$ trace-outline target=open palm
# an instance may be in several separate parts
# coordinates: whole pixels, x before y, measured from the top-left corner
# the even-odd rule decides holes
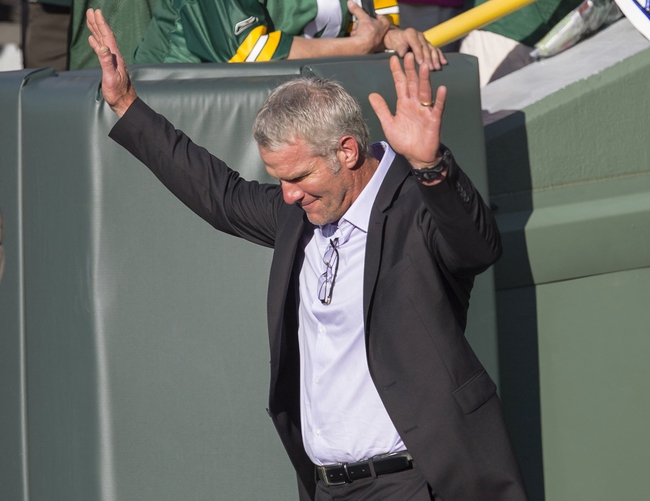
[[[432,91],[429,79],[430,71],[427,65],[421,65],[418,72],[415,67],[414,56],[410,53],[404,57],[404,72],[397,57],[393,56],[389,62],[394,81],[397,95],[396,114],[392,115],[384,98],[375,92],[369,96],[370,102],[381,123],[386,138],[395,151],[405,156],[414,168],[420,168],[433,165],[440,159],[439,153],[441,124],[446,96],[446,87],[440,86],[437,90],[435,100],[432,105]]]
[[[89,9],[86,13],[87,25],[91,33],[88,41],[98,57],[102,72],[102,90],[105,101],[121,117],[137,96],[131,82],[126,65],[118,47],[113,33],[104,18],[101,10]]]

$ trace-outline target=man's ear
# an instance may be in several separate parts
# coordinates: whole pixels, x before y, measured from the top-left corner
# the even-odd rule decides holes
[[[346,135],[339,140],[339,149],[337,152],[337,156],[340,163],[344,168],[351,169],[355,168],[360,160],[358,141],[352,136]]]

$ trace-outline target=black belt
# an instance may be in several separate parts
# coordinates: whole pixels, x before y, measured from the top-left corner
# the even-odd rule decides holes
[[[413,463],[411,455],[406,451],[401,452],[391,453],[372,457],[368,460],[355,463],[339,463],[331,465],[316,466],[317,475],[326,485],[331,486],[341,485],[365,478],[393,473],[413,468]]]

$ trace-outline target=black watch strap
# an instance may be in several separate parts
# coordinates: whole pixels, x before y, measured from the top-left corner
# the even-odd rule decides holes
[[[442,158],[438,163],[432,166],[419,169],[412,168],[412,172],[419,181],[430,182],[441,178],[444,171],[450,167],[452,163],[452,155],[449,149],[441,143],[440,146],[440,150],[442,153]]]

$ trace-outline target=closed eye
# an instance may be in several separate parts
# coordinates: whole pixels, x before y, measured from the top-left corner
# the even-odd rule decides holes
[[[293,184],[300,182],[307,178],[309,175],[308,173],[293,178],[281,180],[284,182],[290,183]]]

